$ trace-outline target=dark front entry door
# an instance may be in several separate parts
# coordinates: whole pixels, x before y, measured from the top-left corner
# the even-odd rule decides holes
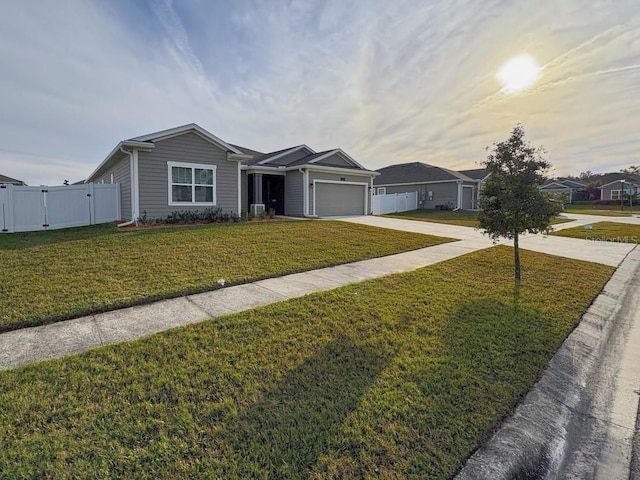
[[[284,181],[285,177],[280,175],[270,175],[264,174],[262,180],[263,203],[265,204],[265,210],[274,209],[277,215],[284,215],[285,212],[284,207],[284,194],[285,186]]]

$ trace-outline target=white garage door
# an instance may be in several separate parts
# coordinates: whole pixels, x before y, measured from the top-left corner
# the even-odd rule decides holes
[[[366,185],[360,185],[337,183],[326,183],[316,182],[315,187],[316,215],[321,217],[332,216],[361,215],[366,214],[365,209],[365,194],[367,187]]]

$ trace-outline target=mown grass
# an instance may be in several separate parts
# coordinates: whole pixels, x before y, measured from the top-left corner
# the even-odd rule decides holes
[[[580,214],[591,215],[608,216],[617,217],[627,217],[631,215],[630,207],[625,207],[624,211],[619,210],[621,209],[616,210],[614,206],[603,205],[601,206],[597,205],[595,206],[586,207],[572,206],[567,206],[564,211],[566,213]],[[635,208],[636,212],[640,211],[636,206]]]
[[[229,285],[396,253],[451,241],[443,238],[337,222],[300,221],[203,226],[119,232],[111,225],[61,231],[0,235],[0,263],[2,270],[0,289],[0,331],[44,323],[123,306],[217,288],[217,281],[222,278]]]
[[[415,220],[438,223],[455,225],[479,228],[478,212],[470,211],[449,211],[427,210],[414,210],[412,211],[383,215],[388,217]],[[551,224],[558,224],[573,221],[569,219],[558,217],[552,219]]]
[[[599,222],[586,226],[569,228],[552,233],[553,235],[574,238],[605,242],[640,243],[640,224],[630,224],[611,222]]]
[[[316,294],[158,334],[139,341],[102,348],[82,354],[0,373],[0,470],[7,478],[243,478],[318,479],[325,478],[450,479],[476,447],[489,437],[493,429],[540,376],[546,364],[613,271],[611,267],[523,251],[523,279],[518,295],[513,291],[512,249],[500,245],[422,269]]]

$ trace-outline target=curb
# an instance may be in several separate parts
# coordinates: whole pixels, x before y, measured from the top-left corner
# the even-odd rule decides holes
[[[626,256],[598,296],[583,316],[579,324],[563,343],[550,362],[542,377],[517,406],[513,415],[505,420],[487,443],[473,454],[455,478],[459,480],[532,478],[601,478],[597,471],[600,467],[609,472],[608,478],[628,478],[638,400],[636,395],[634,404],[627,405],[627,410],[632,409],[633,422],[630,426],[615,423],[611,418],[614,403],[617,399],[616,383],[624,348],[611,348],[612,344],[626,343],[632,325],[621,320],[625,299],[634,292],[628,287],[640,273],[640,248],[636,247]],[[622,476],[615,475],[611,470],[612,466],[622,470]]]

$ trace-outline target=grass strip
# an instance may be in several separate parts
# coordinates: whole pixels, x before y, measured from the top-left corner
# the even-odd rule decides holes
[[[217,281],[224,278],[226,286],[277,276],[392,254],[452,241],[444,238],[332,221],[300,221],[215,225],[120,232],[110,225],[59,231],[0,236],[0,264],[2,268],[2,282],[0,286],[0,331],[35,325],[129,305],[219,288]]]
[[[626,207],[627,211],[623,211],[607,210],[606,208],[611,209],[611,206],[604,206],[605,208],[598,208],[594,207],[585,208],[575,207],[566,207],[564,211],[566,213],[578,214],[591,215],[606,216],[617,217],[627,217],[631,216],[631,214],[628,207]]]
[[[631,243],[638,244],[640,241],[640,224],[630,224],[611,222],[598,222],[593,224],[560,230],[551,235],[573,238],[585,239],[590,241],[605,242]]]
[[[497,246],[411,272],[352,285],[165,332],[140,340],[0,373],[0,471],[8,478],[311,478],[450,479],[474,450],[491,435],[492,430],[540,376],[546,364],[614,270],[610,267],[522,250],[523,278],[519,292],[513,292],[512,248]]]
[[[479,227],[478,212],[470,211],[449,211],[427,210],[414,210],[412,211],[383,215],[387,217],[414,220],[429,222],[456,225],[477,228]],[[552,219],[551,224],[558,224],[573,221],[565,218],[557,217]]]

